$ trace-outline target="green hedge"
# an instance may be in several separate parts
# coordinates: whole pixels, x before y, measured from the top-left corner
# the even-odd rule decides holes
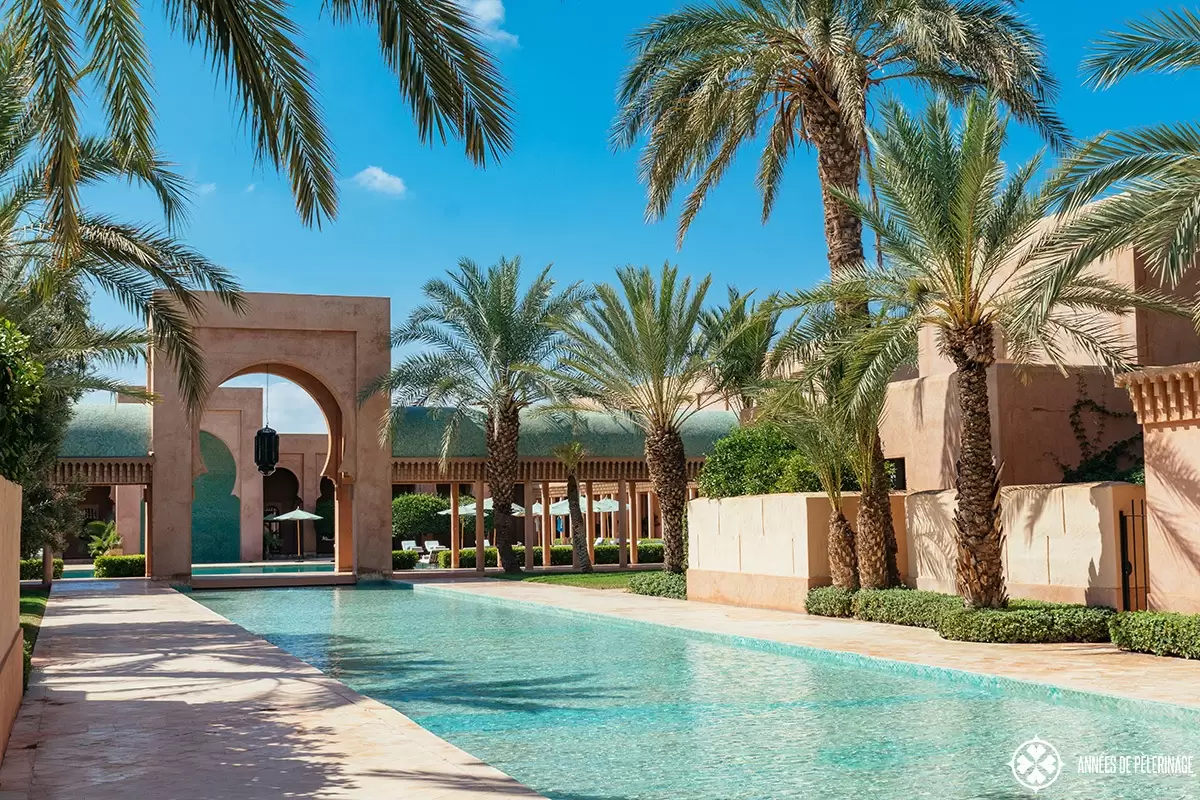
[[[850,590],[829,586],[810,589],[805,600],[805,609],[810,614],[831,617],[852,617],[852,602],[854,593]]]
[[[421,554],[417,551],[405,550],[392,550],[392,564],[393,570],[408,570],[415,569]]]
[[[20,580],[41,580],[43,575],[43,562],[41,558],[34,559],[22,559],[20,562]],[[56,557],[53,561],[53,578],[58,579],[62,578],[64,567],[64,561]]]
[[[638,546],[639,563],[663,563],[663,544],[659,542],[646,542]],[[599,545],[594,548],[594,564],[619,564],[619,545]],[[572,547],[567,545],[556,545],[551,547],[551,566],[570,566],[572,562]],[[460,568],[475,568],[475,547],[460,549]],[[498,549],[494,547],[486,549],[485,566],[492,567],[498,565]],[[451,552],[441,550],[438,554],[438,566],[442,568],[451,568]],[[533,549],[535,566],[542,566],[542,548],[536,545]],[[518,545],[513,548],[520,562],[524,562],[524,546]]]
[[[687,600],[687,584],[686,575],[659,571],[639,572],[632,575],[629,580],[628,591],[637,594],[673,598]]]
[[[424,538],[437,538],[445,540],[450,536],[451,516],[438,514],[450,507],[449,499],[434,495],[419,493],[398,495],[392,499],[392,537],[399,540],[409,539],[416,540],[422,545]]]
[[[145,555],[138,554],[136,555],[104,556],[97,557],[94,562],[94,578],[145,577]]]
[[[1110,638],[1108,622],[1115,614],[1114,609],[1070,604],[1053,604],[1017,600],[1006,609],[957,609],[943,615],[937,629],[942,637],[949,640],[1001,643],[1086,642],[1108,642]]]
[[[853,596],[852,613],[854,617],[861,620],[935,629],[945,612],[963,608],[961,597],[935,592],[900,588],[860,590]]]
[[[1153,654],[1160,656],[1172,656],[1190,659],[1200,659],[1200,615],[1190,615],[1162,612],[1135,611],[1116,614],[1109,621],[1110,638],[1120,649]]]

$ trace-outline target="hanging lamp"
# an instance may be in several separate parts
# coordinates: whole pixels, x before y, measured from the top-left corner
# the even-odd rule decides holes
[[[279,458],[279,434],[269,426],[269,390],[270,374],[268,368],[266,383],[266,387],[264,391],[265,421],[264,427],[257,431],[254,442],[254,459],[259,472],[265,477],[274,474]]]

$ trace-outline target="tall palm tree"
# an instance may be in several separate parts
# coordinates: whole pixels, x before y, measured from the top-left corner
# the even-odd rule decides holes
[[[402,419],[406,405],[450,406],[451,411],[442,445],[446,456],[463,417],[480,409],[486,417],[486,475],[493,500],[493,517],[501,561],[506,571],[520,571],[512,546],[520,539],[520,526],[512,511],[518,471],[518,446],[521,411],[553,394],[547,367],[557,359],[563,338],[557,326],[579,311],[589,297],[578,282],[558,291],[547,266],[522,288],[520,258],[502,259],[485,270],[465,257],[446,278],[429,280],[422,289],[426,302],[413,309],[407,322],[391,331],[392,347],[421,343],[429,348],[407,357],[363,388],[360,399],[382,392],[393,398],[388,431]]]
[[[561,374],[564,393],[628,416],[645,434],[645,452],[652,488],[660,499],[663,521],[665,569],[680,574],[683,570],[683,519],[687,498],[686,456],[680,430],[683,422],[698,410],[696,389],[712,366],[710,342],[703,332],[703,306],[711,279],[707,277],[694,286],[690,278],[679,279],[677,269],[666,263],[657,277],[648,269],[629,266],[617,270],[618,285],[596,286],[597,299],[578,316],[563,321],[566,342]]]
[[[576,439],[553,448],[553,454],[564,466],[567,476],[567,497],[570,516],[570,528],[573,553],[573,559],[581,572],[589,573],[593,570],[588,552],[587,535],[580,500],[578,468],[586,456],[586,452],[582,444]],[[593,512],[594,498],[588,497],[589,514]]]
[[[42,309],[59,292],[58,302],[81,319],[87,319],[86,290],[98,288],[114,297],[128,310],[148,322],[151,343],[175,369],[183,396],[192,410],[200,409],[207,379],[201,353],[193,335],[189,316],[201,308],[196,292],[208,290],[233,309],[245,305],[233,275],[155,226],[128,223],[81,208],[77,217],[78,245],[65,260],[57,250],[55,222],[48,209],[53,199],[44,178],[52,169],[52,158],[37,138],[51,112],[47,101],[38,95],[29,55],[0,35],[0,282],[5,284],[0,315],[17,317],[25,304]],[[79,182],[86,186],[114,178],[137,183],[154,191],[169,228],[187,215],[188,185],[158,153],[148,159],[122,156],[111,141],[85,136],[78,146]]]
[[[112,140],[118,144],[121,158],[152,159],[155,134],[151,59],[141,18],[150,11],[143,3],[85,0],[69,6],[50,0],[23,0],[8,5],[4,18],[12,37],[33,57],[35,92],[47,102],[41,132],[49,152],[44,180],[53,231],[72,244],[80,234],[78,187],[85,168],[80,132],[80,107],[93,80]],[[161,8],[174,35],[204,54],[234,95],[250,134],[256,157],[287,173],[300,217],[308,226],[335,216],[337,209],[335,160],[315,94],[315,81],[302,45],[303,29],[293,8],[281,0],[250,0],[237,5],[171,0]],[[510,149],[510,103],[494,58],[483,44],[478,22],[458,0],[329,0],[320,10],[337,27],[367,26],[377,31],[380,53],[411,110],[423,144],[454,137],[463,141],[468,158],[481,165]]]
[[[1155,125],[1127,131],[1105,133],[1084,144],[1064,166],[1062,191],[1066,211],[1075,213],[1073,244],[1083,250],[1079,258],[1086,260],[1118,247],[1134,244],[1168,285],[1177,285],[1200,251],[1200,187],[1200,125],[1194,122]],[[1106,89],[1128,76],[1143,72],[1175,73],[1200,67],[1200,13],[1184,8],[1150,15],[1131,23],[1126,30],[1107,33],[1082,64],[1089,85]],[[1084,204],[1108,194],[1104,202],[1081,209]]]
[[[751,416],[755,401],[754,388],[779,369],[782,350],[775,349],[783,334],[779,324],[781,312],[774,304],[775,294],[761,302],[753,300],[753,292],[743,293],[730,285],[727,304],[704,311],[702,319],[703,332],[713,343],[713,362],[709,376],[710,388],[737,408],[744,421]]]
[[[839,195],[879,238],[885,259],[882,266],[849,268],[824,285],[789,296],[800,305],[838,304],[877,307],[882,317],[864,335],[860,368],[865,388],[892,374],[897,365],[913,356],[919,331],[927,325],[936,331],[940,348],[954,363],[960,418],[960,450],[956,466],[957,587],[971,607],[997,607],[1006,603],[998,496],[999,476],[992,449],[987,373],[996,358],[996,338],[1003,335],[1006,356],[1015,363],[1063,363],[1066,347],[1079,346],[1113,370],[1130,365],[1131,345],[1114,330],[1110,318],[1141,306],[1178,314],[1179,306],[1160,294],[1137,291],[1083,272],[1084,264],[1049,257],[1061,243],[1053,220],[1047,220],[1055,191],[1053,184],[1035,185],[1042,158],[1036,157],[1010,174],[1000,156],[1007,134],[995,99],[970,98],[957,128],[945,101],[933,102],[923,118],[915,119],[894,102],[881,108],[881,127],[872,136],[873,176],[882,204],[844,191]],[[855,389],[850,402],[864,402],[864,389]]]
[[[659,17],[633,36],[635,55],[619,89],[620,110],[613,133],[617,146],[630,147],[646,135],[640,175],[648,187],[648,217],[664,217],[680,184],[695,182],[684,203],[678,227],[680,239],[743,145],[763,141],[756,181],[762,194],[764,222],[772,211],[787,161],[798,143],[811,144],[816,151],[831,272],[863,262],[862,223],[833,190],[857,191],[867,142],[866,129],[873,98],[882,88],[907,85],[928,88],[958,99],[975,90],[987,89],[1003,100],[1018,119],[1035,124],[1052,143],[1065,142],[1065,129],[1050,106],[1056,91],[1039,35],[1015,12],[1013,0],[733,0],[691,5]]]
[[[834,586],[855,591],[860,585],[859,543],[843,509],[843,484],[851,469],[850,454],[856,446],[857,436],[842,399],[842,376],[836,361],[812,360],[800,375],[777,383],[765,393],[760,411],[763,417],[775,423],[810,464],[830,502],[828,545],[831,577]]]

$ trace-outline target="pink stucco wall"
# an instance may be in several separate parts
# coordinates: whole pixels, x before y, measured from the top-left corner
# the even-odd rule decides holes
[[[1200,613],[1200,425],[1193,421],[1187,424],[1157,423],[1145,425],[1147,516],[1147,543],[1150,584],[1149,603],[1152,608],[1187,613]]]

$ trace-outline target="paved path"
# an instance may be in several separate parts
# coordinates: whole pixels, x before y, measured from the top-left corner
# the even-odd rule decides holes
[[[1071,689],[1200,708],[1200,662],[1123,652],[1110,644],[1063,644],[995,645],[946,641],[930,630],[777,611],[642,596],[625,593],[537,583],[485,579],[472,582],[420,582],[450,590],[535,603],[710,632],[723,633],[1048,684]]]
[[[428,732],[395,710],[359,694],[179,593],[138,580],[55,587],[36,647],[35,672],[0,770],[0,800],[68,798],[72,799],[187,800],[275,798],[454,800],[538,797],[508,777]]]

